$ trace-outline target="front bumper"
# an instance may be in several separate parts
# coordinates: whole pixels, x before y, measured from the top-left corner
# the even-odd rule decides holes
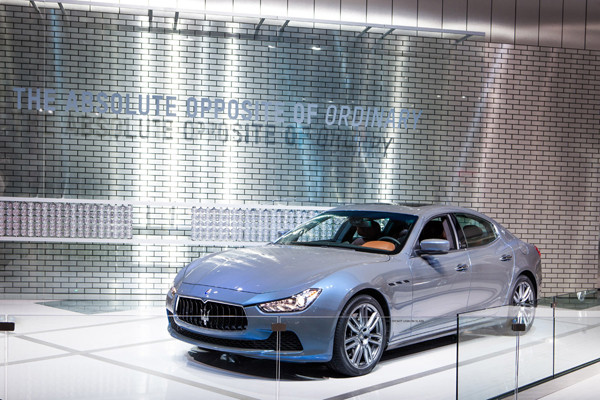
[[[205,349],[241,355],[254,358],[269,359],[278,359],[289,362],[326,362],[331,360],[333,345],[333,336],[337,319],[329,317],[313,317],[314,310],[309,315],[305,313],[266,315],[258,310],[256,306],[244,307],[248,322],[246,329],[237,331],[209,329],[194,325],[182,320],[174,311],[177,300],[177,296],[167,299],[167,312],[169,324],[168,331],[175,338]],[[278,334],[272,330],[274,323],[285,324],[286,329]]]
[[[173,316],[169,316],[169,333],[174,337],[191,343],[196,344],[200,347],[215,350],[221,350],[231,352],[242,351],[255,353],[274,352],[278,349],[282,352],[288,354],[300,354],[303,350],[302,345],[297,335],[291,331],[282,331],[278,339],[277,332],[273,332],[265,339],[232,339],[215,336],[205,335],[183,327],[177,324]]]

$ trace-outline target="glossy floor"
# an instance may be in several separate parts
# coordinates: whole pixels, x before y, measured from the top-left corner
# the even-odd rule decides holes
[[[49,302],[18,300],[1,300],[0,317],[15,322],[16,332],[4,335],[0,350],[0,359],[4,362],[0,376],[0,398],[6,400],[40,399],[222,399],[398,399],[456,399],[456,341],[452,338],[444,338],[387,352],[378,367],[368,376],[353,378],[338,376],[320,365],[278,364],[274,361],[254,360],[220,353],[200,351],[188,344],[173,339],[166,333],[166,318],[162,307],[96,302]],[[474,339],[463,346],[465,364],[491,375],[500,375],[498,390],[508,389],[513,382],[511,374],[498,374],[499,361],[509,366],[514,358],[514,347],[510,341],[504,344],[489,338],[487,343],[479,344]],[[593,375],[568,384],[569,396],[586,398],[597,376]],[[477,393],[480,382],[463,380],[462,389],[466,393]],[[482,365],[486,358],[477,349],[483,345],[493,349],[495,358]]]

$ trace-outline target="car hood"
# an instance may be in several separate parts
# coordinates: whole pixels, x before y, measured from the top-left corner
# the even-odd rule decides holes
[[[358,252],[346,249],[338,249],[318,247],[310,247],[273,245],[257,248],[247,248],[217,253],[194,261],[188,266],[183,282],[189,284],[216,287],[254,293],[264,293],[282,290],[302,285],[307,286],[338,270],[362,264],[370,264],[388,261],[390,256],[379,254]]]

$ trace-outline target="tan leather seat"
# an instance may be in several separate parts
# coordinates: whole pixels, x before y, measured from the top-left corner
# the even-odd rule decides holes
[[[366,247],[378,249],[387,251],[391,251],[395,250],[395,246],[393,243],[385,241],[369,241],[362,245],[362,247]]]

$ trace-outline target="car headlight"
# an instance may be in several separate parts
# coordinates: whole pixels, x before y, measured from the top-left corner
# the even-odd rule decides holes
[[[308,289],[300,293],[285,299],[264,303],[260,304],[259,307],[263,312],[271,313],[284,312],[296,312],[305,310],[316,300],[323,289]]]
[[[170,288],[169,292],[171,296],[174,296],[175,295],[177,291],[177,287],[174,285]]]

